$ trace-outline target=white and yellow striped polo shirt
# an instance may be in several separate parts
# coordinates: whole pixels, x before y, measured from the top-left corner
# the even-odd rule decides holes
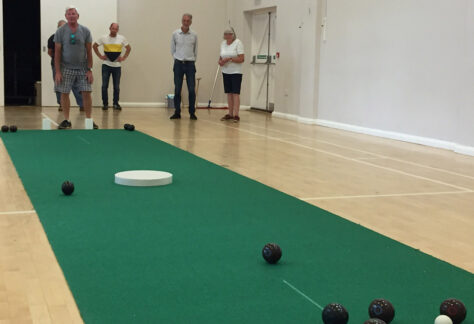
[[[129,44],[125,37],[119,34],[115,37],[111,37],[110,35],[105,35],[99,38],[96,43],[100,46],[103,46],[104,54],[108,59],[103,61],[103,64],[113,67],[120,67],[121,63],[115,60],[121,55],[123,48]]]

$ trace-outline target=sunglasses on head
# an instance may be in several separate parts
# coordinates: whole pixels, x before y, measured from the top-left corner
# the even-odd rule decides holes
[[[71,35],[70,33],[70,44],[75,45],[76,43],[76,36],[73,32]]]

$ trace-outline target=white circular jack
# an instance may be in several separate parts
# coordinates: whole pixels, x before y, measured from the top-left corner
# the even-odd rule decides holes
[[[453,324],[453,322],[448,316],[444,315],[440,315],[435,319],[434,324]]]
[[[129,171],[120,172],[115,174],[115,183],[120,185],[133,186],[140,186],[144,187],[149,186],[161,186],[171,184],[173,175],[169,172],[148,170],[133,170]]]

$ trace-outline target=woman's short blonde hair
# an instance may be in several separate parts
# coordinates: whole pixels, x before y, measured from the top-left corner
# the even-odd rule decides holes
[[[224,35],[227,34],[232,34],[233,36],[233,40],[237,40],[235,39],[237,38],[234,30],[231,26],[229,29],[228,27],[225,31],[224,29]],[[224,38],[225,40],[225,37]]]

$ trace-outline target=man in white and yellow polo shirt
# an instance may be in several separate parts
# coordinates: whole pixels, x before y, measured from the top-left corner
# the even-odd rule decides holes
[[[102,92],[103,110],[108,110],[108,88],[110,77],[112,74],[113,84],[113,108],[116,110],[121,110],[121,106],[119,104],[120,82],[121,72],[121,62],[125,61],[129,55],[131,50],[131,47],[125,37],[119,34],[118,35],[119,27],[118,23],[112,23],[109,28],[110,34],[102,36],[93,45],[94,52],[103,61],[102,70]],[[103,46],[104,55],[101,54],[98,49],[99,46]],[[121,55],[124,48],[126,50],[124,56]]]

